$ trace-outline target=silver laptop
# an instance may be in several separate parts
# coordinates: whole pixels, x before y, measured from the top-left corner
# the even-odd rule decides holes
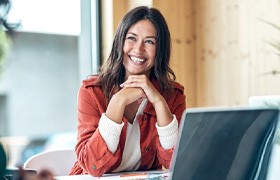
[[[172,180],[248,180],[253,179],[255,180],[266,179],[271,159],[271,152],[274,144],[277,143],[276,138],[277,129],[279,118],[279,108],[248,108],[206,109],[202,109],[189,109],[184,112],[179,130],[179,138],[173,155],[171,164]]]
[[[280,179],[280,170],[279,172],[280,166],[280,139],[279,128],[278,130],[277,136],[278,142],[279,143],[275,143],[271,154],[271,160],[269,164],[268,174],[267,176],[267,180],[271,180]],[[280,95],[264,95],[260,96],[252,96],[248,99],[248,103],[249,107],[268,108],[280,108]]]

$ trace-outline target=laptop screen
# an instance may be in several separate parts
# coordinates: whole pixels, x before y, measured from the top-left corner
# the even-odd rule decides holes
[[[265,179],[267,175],[267,171],[270,160],[271,153],[275,139],[279,117],[279,109],[254,109],[250,108],[234,109],[211,109],[191,109],[184,112],[179,130],[179,136],[176,148],[172,158],[172,165],[171,169],[172,175],[172,179],[213,179],[217,180],[234,179]]]

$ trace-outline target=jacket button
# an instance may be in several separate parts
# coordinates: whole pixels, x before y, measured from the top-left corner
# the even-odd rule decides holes
[[[92,166],[92,170],[96,170],[97,167],[94,165]]]
[[[144,150],[149,151],[151,149],[148,147]]]
[[[144,116],[143,119],[145,122],[147,120],[146,116]]]

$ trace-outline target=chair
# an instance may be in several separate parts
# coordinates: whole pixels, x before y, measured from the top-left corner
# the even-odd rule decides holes
[[[0,161],[1,159],[0,164],[0,179],[1,179],[5,171],[6,167],[6,155],[3,147],[1,143],[0,144]]]
[[[24,163],[23,168],[33,169],[39,172],[43,170],[48,170],[52,172],[54,176],[63,176],[68,175],[77,158],[76,159],[76,154],[74,150],[73,149],[69,150],[70,149],[66,150],[59,150],[47,151],[39,153],[31,157]]]

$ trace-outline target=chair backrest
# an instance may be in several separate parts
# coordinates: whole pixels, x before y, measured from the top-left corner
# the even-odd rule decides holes
[[[6,162],[7,158],[6,160],[6,155],[3,147],[1,143],[0,144],[0,179],[1,179],[5,171],[6,167]]]
[[[29,158],[24,164],[23,168],[27,168],[36,170],[38,173],[43,170],[48,170],[52,172],[54,176],[61,176],[68,175],[72,167],[76,160],[76,155],[75,150],[71,149],[72,150],[60,150],[48,151],[37,154]]]

